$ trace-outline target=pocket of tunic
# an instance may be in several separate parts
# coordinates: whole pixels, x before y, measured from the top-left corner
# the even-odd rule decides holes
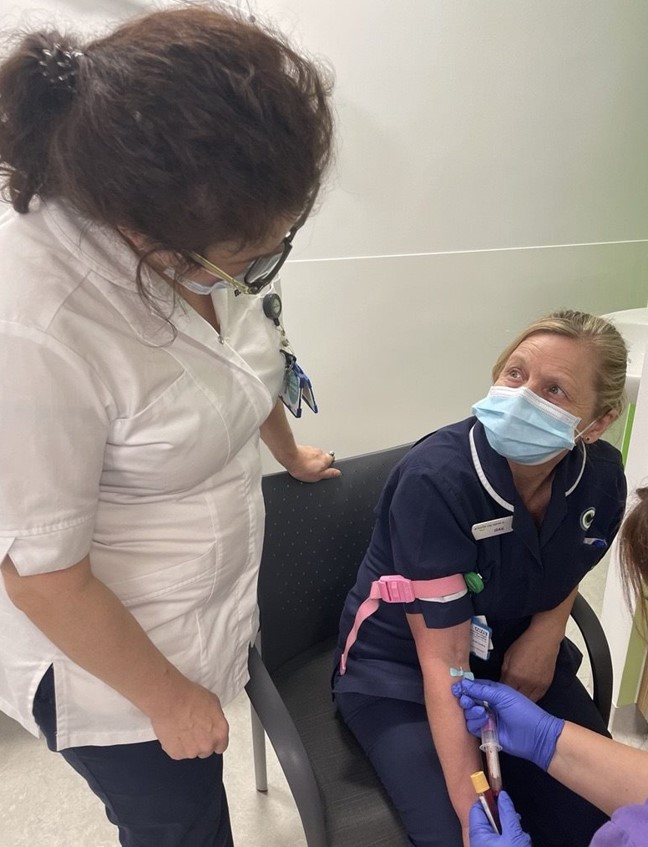
[[[150,635],[154,629],[172,621],[188,615],[201,606],[209,602],[213,593],[218,571],[216,545],[214,544],[205,553],[191,560],[163,568],[141,577],[135,577],[108,585],[111,589]]]

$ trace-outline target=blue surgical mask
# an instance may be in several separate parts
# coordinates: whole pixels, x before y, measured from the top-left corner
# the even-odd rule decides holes
[[[582,434],[575,429],[581,419],[537,395],[526,387],[514,388],[503,386],[492,386],[487,396],[472,407],[472,412],[483,425],[489,445],[500,455],[515,462],[526,465],[539,465],[552,459],[565,450],[573,450],[576,436]]]

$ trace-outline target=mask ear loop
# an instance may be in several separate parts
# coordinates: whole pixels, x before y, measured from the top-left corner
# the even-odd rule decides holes
[[[581,431],[575,430],[575,434],[576,438],[581,438],[586,444],[590,444],[590,438],[584,435],[591,427],[599,421],[601,416],[599,415],[582,430]]]

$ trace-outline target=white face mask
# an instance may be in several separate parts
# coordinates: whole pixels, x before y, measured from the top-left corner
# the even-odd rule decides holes
[[[202,295],[208,295],[215,291],[230,287],[229,283],[223,280],[216,280],[208,286],[189,279],[186,279],[176,273],[175,268],[168,267],[162,272],[167,276],[187,289],[195,293]]]

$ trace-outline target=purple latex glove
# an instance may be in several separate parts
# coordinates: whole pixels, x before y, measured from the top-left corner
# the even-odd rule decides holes
[[[481,680],[472,681],[464,679],[452,686],[452,690],[462,707],[468,730],[479,738],[481,728],[487,720],[483,704],[485,700],[496,716],[500,743],[506,752],[532,761],[539,767],[546,771],[554,755],[558,738],[564,726],[564,721],[549,714],[523,695],[504,684]]]
[[[501,835],[494,832],[480,803],[476,803],[471,807],[469,819],[470,847],[532,847],[532,842],[528,834],[522,830],[519,819],[509,795],[503,790],[498,797],[498,808],[502,831]]]

